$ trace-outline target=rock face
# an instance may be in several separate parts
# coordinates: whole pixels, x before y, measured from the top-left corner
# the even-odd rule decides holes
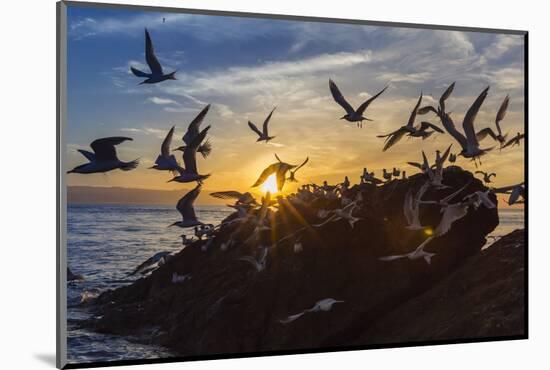
[[[278,212],[268,213],[271,230],[262,232],[257,240],[251,237],[254,227],[250,222],[222,227],[211,242],[199,241],[187,247],[148,277],[138,280],[132,285],[103,293],[91,308],[99,319],[88,322],[88,326],[99,332],[134,336],[145,342],[167,346],[183,356],[315,348],[435,339],[453,339],[467,337],[472,333],[487,335],[507,335],[521,327],[519,322],[493,331],[495,325],[486,323],[482,310],[475,327],[465,319],[475,317],[475,306],[457,304],[461,294],[448,295],[452,301],[445,302],[429,288],[441,285],[442,279],[449,279],[471,263],[473,254],[478,258],[486,236],[499,224],[497,209],[471,207],[466,217],[456,222],[448,233],[431,241],[425,249],[436,254],[430,266],[422,259],[402,259],[389,262],[380,261],[378,257],[411,252],[428,237],[423,231],[408,231],[403,213],[403,202],[409,187],[417,189],[427,180],[420,174],[405,180],[395,180],[381,186],[357,185],[346,191],[344,197],[355,200],[359,191],[363,200],[353,215],[362,218],[352,228],[345,219],[313,228],[324,221],[316,216],[320,209],[340,208],[340,199],[320,198],[305,202],[291,197],[279,200]],[[437,200],[465,185],[469,184],[456,200],[477,190],[487,190],[480,181],[457,166],[445,169],[444,179],[447,189],[430,188],[422,199]],[[282,324],[280,320],[309,308],[324,298],[343,300],[329,311],[311,312],[288,324]],[[430,332],[431,305],[437,303],[448,310],[439,317],[441,326],[449,318],[464,315],[453,327],[450,323],[446,330]],[[422,205],[420,218],[423,224],[435,228],[441,219],[440,206]],[[259,271],[250,263],[239,259],[246,255],[261,256],[261,246],[269,246],[264,270]],[[490,281],[502,279],[497,272],[493,274],[480,262],[479,273]],[[405,319],[421,313],[425,325],[416,330]],[[505,304],[506,300],[489,301],[492,296],[480,289],[478,299],[487,304]],[[173,272],[179,275],[191,275],[181,283],[172,283]],[[482,258],[489,266],[493,247]],[[400,315],[404,315],[398,325],[389,319]],[[477,279],[469,276],[472,288],[476,288]],[[301,251],[293,246],[298,241],[303,245]],[[226,248],[220,248],[230,240],[234,241]],[[411,331],[399,332],[408,325]],[[387,317],[388,324],[379,324]],[[494,269],[501,268],[496,260]]]

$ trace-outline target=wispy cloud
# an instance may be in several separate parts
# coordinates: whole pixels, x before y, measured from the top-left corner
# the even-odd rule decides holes
[[[179,106],[180,104],[174,100],[169,98],[165,98],[154,96],[147,98],[148,101],[154,104],[159,105],[174,105]]]

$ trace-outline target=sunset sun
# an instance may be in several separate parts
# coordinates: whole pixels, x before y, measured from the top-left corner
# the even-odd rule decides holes
[[[261,186],[262,192],[266,193],[269,192],[272,194],[274,194],[278,192],[277,186],[276,175],[272,173]]]

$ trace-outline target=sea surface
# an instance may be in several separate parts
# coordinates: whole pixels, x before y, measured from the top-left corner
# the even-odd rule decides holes
[[[68,362],[73,363],[141,359],[165,358],[174,356],[169,350],[160,347],[136,343],[130,338],[99,334],[78,328],[78,322],[89,318],[89,313],[78,305],[82,301],[96,296],[102,291],[128,284],[140,277],[128,276],[137,266],[156,253],[162,251],[178,251],[182,248],[180,234],[185,233],[192,237],[193,230],[167,226],[181,217],[173,206],[86,205],[68,205],[68,264],[73,273],[83,275],[86,280],[68,283]],[[499,237],[519,228],[523,228],[524,216],[523,209],[505,209],[499,211],[500,224],[492,234],[487,246]],[[206,223],[218,224],[234,210],[224,206],[204,206],[196,207],[197,217]]]

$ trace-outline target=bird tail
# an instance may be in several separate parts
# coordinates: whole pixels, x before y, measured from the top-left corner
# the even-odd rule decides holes
[[[205,175],[198,175],[198,179],[196,180],[199,184],[203,184],[201,183],[212,175],[211,174],[207,174]]]
[[[207,158],[211,152],[212,148],[212,146],[209,140],[207,138],[206,142],[200,145],[197,151],[200,152],[203,157],[203,158]]]
[[[175,78],[175,73],[178,71],[175,71],[167,75],[167,78],[173,80],[177,80],[177,78]]]
[[[140,160],[139,158],[134,160],[133,161],[124,163],[122,167],[119,168],[124,171],[129,171],[135,169],[139,164],[139,160]]]

